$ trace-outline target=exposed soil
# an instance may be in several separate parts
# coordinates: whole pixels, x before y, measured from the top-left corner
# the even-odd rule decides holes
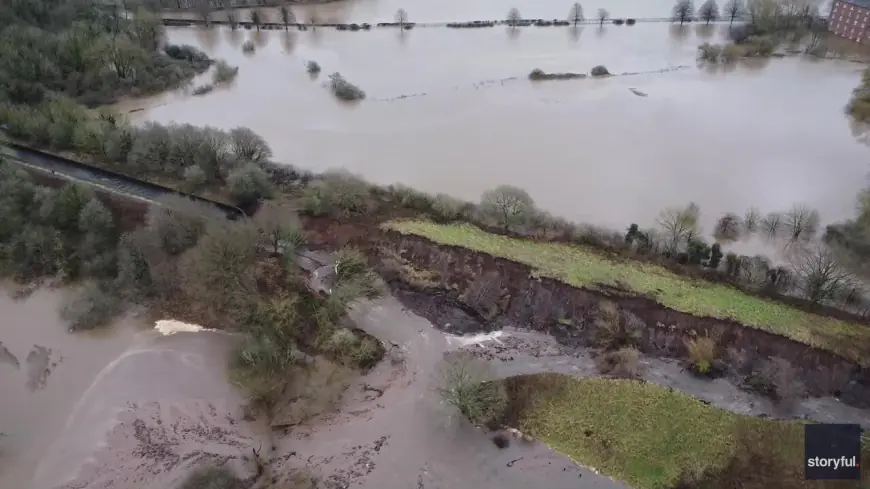
[[[831,353],[727,320],[696,317],[665,308],[648,298],[576,288],[548,278],[536,278],[528,266],[461,248],[438,245],[423,238],[384,232],[373,252],[397,256],[418,269],[437,273],[437,288],[426,287],[420,294],[420,287],[404,280],[393,270],[381,268],[407,305],[445,331],[467,333],[493,330],[506,326],[517,326],[547,332],[569,347],[589,346],[596,332],[592,319],[601,300],[606,298],[645,323],[639,349],[650,356],[679,359],[687,356],[684,340],[703,333],[716,339],[720,359],[734,381],[740,384],[764,361],[772,357],[784,358],[794,368],[806,386],[809,396],[834,396],[849,404],[859,407],[870,407],[870,381],[865,370],[855,363]]]

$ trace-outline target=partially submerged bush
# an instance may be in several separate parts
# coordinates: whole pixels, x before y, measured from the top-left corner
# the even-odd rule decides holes
[[[723,47],[721,54],[722,61],[728,63],[733,62],[739,59],[744,56],[744,49],[740,46],[736,44],[728,44]]]
[[[354,101],[364,99],[366,95],[363,90],[344,79],[340,73],[336,72],[329,76],[329,86],[334,95],[338,98],[345,101]]]
[[[209,467],[196,468],[192,473],[188,475],[182,483],[179,489],[242,489],[244,485],[241,480],[237,477],[228,469],[224,467]]]
[[[246,40],[242,45],[242,51],[245,53],[252,53],[254,52],[256,48],[254,42],[251,40]]]
[[[482,424],[490,423],[499,419],[507,405],[507,395],[503,385],[495,379],[487,364],[476,359],[469,352],[457,352],[450,358],[446,359],[441,371],[441,384],[438,389],[444,401],[455,407],[472,422]]]
[[[712,44],[705,42],[698,47],[699,53],[698,58],[706,62],[715,63],[719,62],[723,49],[720,45]]]
[[[591,73],[592,76],[606,76],[610,75],[610,73],[604,65],[599,65],[592,68]]]
[[[315,61],[311,60],[313,61],[308,61],[306,64],[306,70],[309,74],[314,75],[316,75],[320,73],[321,69],[320,65]]]
[[[618,378],[633,379],[638,379],[642,377],[643,373],[643,366],[640,362],[639,355],[637,350],[629,347],[620,349],[615,351],[605,352],[596,358],[596,364],[600,373],[606,375]]]
[[[759,369],[751,374],[748,380],[750,386],[762,393],[771,397],[786,408],[805,395],[806,389],[803,383],[798,377],[796,371],[786,359],[774,357],[765,361]]]
[[[239,68],[230,65],[223,60],[217,62],[213,76],[213,83],[216,84],[231,82],[238,75]]]
[[[548,73],[538,69],[534,69],[529,75],[529,79],[534,81],[549,80],[556,80],[579,79],[586,78],[586,74],[569,72],[561,73]]]
[[[123,310],[123,305],[118,297],[108,291],[108,286],[95,283],[89,283],[84,288],[73,300],[62,309],[61,317],[70,324],[70,330],[77,330],[90,329],[106,325],[120,314]]]
[[[206,84],[195,87],[192,91],[192,95],[198,96],[207,94],[211,92],[215,87],[211,84]]]

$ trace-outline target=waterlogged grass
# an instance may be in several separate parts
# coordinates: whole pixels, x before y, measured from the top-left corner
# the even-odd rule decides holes
[[[866,345],[870,344],[870,328],[856,324],[808,313],[778,302],[755,297],[728,286],[676,274],[658,265],[616,257],[612,258],[601,252],[581,246],[517,239],[488,233],[468,224],[442,225],[426,221],[405,220],[387,222],[384,227],[406,234],[418,235],[442,244],[458,246],[519,262],[533,267],[539,275],[553,278],[574,286],[593,288],[605,285],[618,286],[654,298],[664,306],[693,315],[730,319],[742,324],[784,336],[802,343],[834,352],[865,365],[870,361],[864,351]]]
[[[757,484],[769,476],[774,478],[770,487],[803,487],[803,425],[799,422],[776,421],[743,416],[710,406],[681,393],[654,384],[614,379],[578,379],[556,373],[511,378],[506,382],[514,400],[521,399],[522,405],[515,421],[520,431],[541,440],[580,463],[597,469],[638,489],[660,489],[673,487],[686,472],[696,474],[691,483],[680,487],[745,487],[728,485],[745,477]],[[763,453],[766,461],[756,460],[759,464],[777,467],[765,473],[735,470],[734,458]],[[783,484],[783,478],[791,479],[799,485]]]

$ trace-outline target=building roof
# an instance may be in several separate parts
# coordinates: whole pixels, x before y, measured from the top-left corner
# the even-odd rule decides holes
[[[866,9],[870,9],[870,0],[839,0],[845,3],[847,3],[855,5]]]

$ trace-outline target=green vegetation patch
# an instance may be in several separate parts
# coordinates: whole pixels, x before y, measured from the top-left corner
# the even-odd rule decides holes
[[[384,227],[401,233],[421,236],[441,244],[457,246],[511,260],[533,267],[539,275],[556,279],[573,286],[592,288],[607,286],[618,286],[653,298],[666,307],[694,315],[734,320],[742,324],[787,337],[802,343],[831,351],[864,365],[869,361],[863,351],[870,340],[870,329],[860,325],[804,312],[782,303],[753,296],[732,287],[676,274],[659,265],[609,256],[596,250],[582,246],[517,239],[488,233],[468,224],[443,225],[420,220],[405,220],[387,222]]]
[[[608,379],[577,379],[556,373],[511,378],[505,381],[511,399],[514,419],[509,422],[525,433],[541,440],[575,460],[640,489],[740,487],[726,485],[747,477],[778,477],[776,487],[794,487],[784,482],[794,480],[803,486],[803,428],[800,422],[775,421],[743,416],[710,406],[684,394],[657,385],[630,380]],[[764,460],[756,460],[766,469],[735,471],[735,458],[764,456]]]

